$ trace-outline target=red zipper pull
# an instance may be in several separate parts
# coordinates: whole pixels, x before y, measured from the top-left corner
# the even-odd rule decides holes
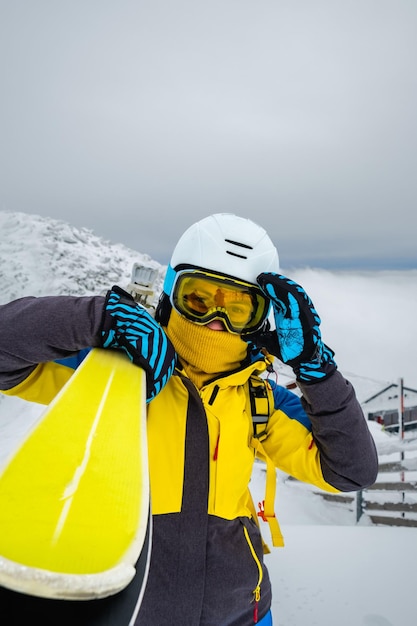
[[[259,586],[255,589],[254,594],[254,611],[253,615],[254,623],[257,624],[258,622],[258,612],[260,596],[260,590]]]
[[[213,456],[213,460],[216,461],[218,457],[218,452],[219,444],[220,432],[217,437],[216,445],[215,448]]]
[[[265,511],[264,504],[265,506],[265,501],[263,501],[258,503],[258,508],[259,510],[257,514],[264,522],[266,522],[268,521],[266,515],[265,516]]]
[[[255,602],[254,613],[254,623],[257,624],[258,622],[258,602]]]

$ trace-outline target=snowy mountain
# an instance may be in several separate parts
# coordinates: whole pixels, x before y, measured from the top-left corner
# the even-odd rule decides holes
[[[130,280],[133,262],[143,262],[157,269],[160,277],[157,286],[161,286],[165,268],[145,255],[119,244],[115,244],[98,237],[91,230],[76,228],[64,222],[34,215],[20,213],[0,212],[0,305],[22,296],[65,295],[88,295],[105,293],[114,283],[126,288]]]

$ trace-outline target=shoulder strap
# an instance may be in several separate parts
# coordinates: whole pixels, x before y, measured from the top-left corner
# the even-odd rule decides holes
[[[272,389],[268,381],[257,376],[251,376],[249,380],[249,392],[250,404],[253,426],[253,437],[262,441],[266,436],[267,425],[270,416],[274,409],[274,401]]]
[[[250,377],[249,382],[249,392],[250,404],[253,426],[253,436],[251,440],[251,444],[255,451],[257,458],[261,459],[266,465],[266,483],[265,500],[258,505],[259,512],[256,511],[251,497],[250,498],[250,506],[255,520],[258,524],[258,517],[269,524],[273,546],[278,547],[284,545],[282,534],[276,517],[274,511],[274,507],[276,484],[276,470],[273,463],[264,450],[262,443],[266,438],[268,421],[270,416],[274,410],[274,398],[272,389],[268,381],[255,375]],[[269,549],[263,540],[264,552],[268,553]]]
[[[259,511],[256,515],[269,524],[273,547],[284,547],[284,541],[278,520],[275,514],[274,509],[276,489],[276,469],[274,464],[265,451],[261,442],[257,439],[253,438],[251,443],[255,450],[257,457],[266,463],[266,478],[265,497],[264,501],[258,504]]]

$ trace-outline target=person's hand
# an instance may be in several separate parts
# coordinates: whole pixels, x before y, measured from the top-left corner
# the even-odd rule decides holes
[[[280,274],[268,273],[263,273],[258,276],[257,281],[265,296],[270,300],[272,304],[276,327],[275,333],[268,333],[260,337],[267,342],[266,348],[283,362],[292,367],[299,381],[307,383],[317,382],[328,377],[335,371],[337,366],[333,359],[335,353],[322,342],[320,327],[321,320],[311,300],[303,288],[293,281]]]
[[[133,363],[144,368],[146,372],[147,390],[147,401],[152,400],[161,390],[168,381],[174,370],[176,359],[175,351],[172,345],[161,326],[156,322],[144,308],[135,302],[132,296],[117,286],[113,287],[107,294],[104,309],[101,330],[101,343],[103,348],[123,349]]]

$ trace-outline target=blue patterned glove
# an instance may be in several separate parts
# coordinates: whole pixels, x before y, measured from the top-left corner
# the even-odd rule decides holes
[[[264,340],[266,348],[283,362],[292,367],[298,380],[305,383],[317,382],[330,376],[338,368],[333,360],[334,352],[324,344],[321,337],[320,325],[321,321],[311,300],[302,287],[293,281],[280,274],[268,273],[261,273],[257,279],[258,283],[263,292],[272,302],[276,328],[276,333],[265,333],[260,337],[260,341]]]
[[[161,326],[155,321],[143,307],[134,302],[132,296],[117,286],[113,286],[112,290],[107,293],[101,330],[102,348],[111,348],[124,350],[133,363],[144,368],[147,374],[147,401],[152,400],[164,386],[174,371],[176,356],[174,349]]]

